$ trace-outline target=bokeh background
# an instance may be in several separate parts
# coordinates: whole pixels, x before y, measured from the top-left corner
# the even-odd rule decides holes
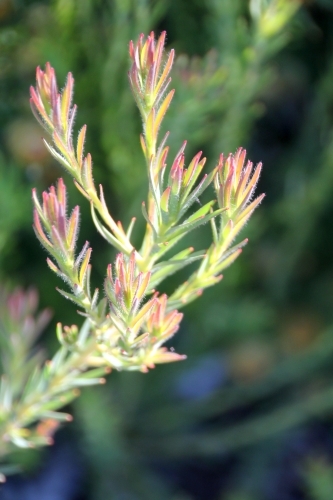
[[[115,256],[93,227],[87,202],[79,197],[69,178],[46,152],[41,140],[43,134],[31,115],[28,98],[29,85],[34,83],[36,65],[52,62],[61,88],[69,70],[76,79],[77,128],[88,123],[88,149],[93,155],[96,182],[103,182],[111,211],[126,222],[139,211],[146,189],[145,167],[138,139],[141,123],[127,83],[128,41],[143,32],[167,30],[167,45],[176,49],[177,58],[172,80],[177,92],[164,127],[170,131],[171,158],[184,139],[188,139],[187,158],[203,149],[209,168],[215,165],[220,152],[234,152],[237,147],[245,146],[252,161],[265,163],[258,191],[268,195],[242,234],[251,240],[238,261],[226,271],[223,281],[186,309],[182,328],[172,343],[179,352],[188,354],[188,361],[160,367],[146,375],[134,373],[112,373],[105,386],[85,390],[69,409],[74,415],[74,422],[57,433],[54,447],[40,452],[20,451],[10,459],[22,466],[22,474],[12,476],[0,490],[1,500],[332,500],[333,496],[333,141],[333,0],[203,0],[0,0],[0,280],[10,287],[35,285],[39,290],[41,307],[52,306],[53,320],[41,340],[44,349],[54,353],[57,347],[54,331],[56,320],[66,324],[81,322],[73,306],[56,293],[58,283],[45,264],[46,255],[32,233],[31,188],[36,186],[40,192],[63,175],[68,186],[70,205],[82,205],[81,239],[89,240],[94,250],[92,260],[96,285],[102,282],[106,266]],[[203,249],[209,237],[208,226],[192,242]],[[170,290],[177,284],[176,277],[165,286]],[[143,221],[135,236],[139,243]]]

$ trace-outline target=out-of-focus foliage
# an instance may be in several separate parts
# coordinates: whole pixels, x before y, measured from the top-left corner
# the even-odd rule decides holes
[[[171,131],[172,150],[177,151],[184,138],[189,138],[189,156],[201,148],[210,159],[244,145],[254,162],[263,161],[265,166],[260,188],[268,197],[249,227],[251,244],[215,290],[207,290],[199,303],[187,308],[187,322],[177,338],[176,350],[188,353],[189,360],[181,365],[164,367],[146,376],[131,374],[111,374],[108,385],[85,392],[74,407],[78,438],[90,477],[85,499],[110,498],[260,500],[303,499],[320,500],[329,498],[333,457],[332,409],[333,313],[332,221],[333,207],[333,3],[329,0],[308,0],[291,12],[293,2],[268,0],[146,1],[61,0],[35,3],[7,0],[0,3],[0,80],[1,164],[0,201],[1,237],[7,250],[1,257],[1,276],[15,282],[34,283],[40,290],[42,305],[52,305],[57,321],[71,322],[71,313],[53,291],[56,282],[51,280],[45,264],[46,257],[35,241],[29,220],[31,205],[25,194],[34,185],[43,190],[60,175],[60,169],[46,158],[28,108],[28,87],[34,80],[35,66],[51,61],[62,81],[68,71],[74,72],[80,123],[89,123],[88,151],[94,156],[96,181],[108,186],[107,199],[113,210],[129,220],[138,209],[143,198],[143,163],[138,138],[140,124],[127,82],[127,42],[143,32],[165,29],[178,57],[173,78],[177,93],[165,127]],[[84,232],[95,249],[92,264],[101,274],[113,257],[88,224]],[[275,33],[277,12],[268,17],[272,5],[277,5],[292,18]],[[206,227],[193,246],[203,249],[206,238]],[[70,194],[73,205],[77,203],[73,189]]]
[[[325,459],[325,457],[316,458],[312,458],[306,465],[304,469],[304,474],[308,488],[310,498],[316,500],[328,500],[331,496],[332,489],[333,485],[333,470],[332,465],[329,460]]]
[[[24,205],[28,206],[29,202],[29,192],[21,184],[21,177],[19,172],[13,163],[7,164],[2,156],[0,159],[0,183],[1,187],[0,210],[1,217],[0,222],[0,258],[1,266],[0,275],[2,274],[5,263],[8,258],[12,259],[13,255],[11,255],[13,242],[15,232],[25,224],[29,224],[29,212],[22,209]],[[21,200],[19,204],[17,198]]]

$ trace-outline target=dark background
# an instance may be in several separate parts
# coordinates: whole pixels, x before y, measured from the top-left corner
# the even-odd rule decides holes
[[[215,165],[220,152],[228,153],[243,145],[252,161],[265,163],[258,190],[268,196],[241,235],[251,238],[240,259],[226,272],[222,282],[184,310],[185,320],[172,345],[189,359],[183,363],[161,366],[147,375],[132,373],[111,373],[107,385],[85,390],[69,409],[74,415],[74,422],[57,433],[55,447],[38,453],[23,451],[10,458],[21,465],[25,473],[11,477],[0,491],[0,499],[39,500],[165,499],[180,500],[332,500],[333,484],[333,268],[332,264],[333,170],[333,0],[304,1],[286,23],[272,9],[278,2],[271,0],[112,0],[62,0],[46,1],[0,0],[0,279],[10,286],[35,284],[39,290],[41,307],[52,306],[54,320],[40,341],[49,352],[57,350],[54,323],[81,323],[74,307],[55,292],[58,281],[45,266],[46,255],[32,233],[31,187],[37,186],[39,194],[62,175],[69,189],[69,205],[81,204],[81,241],[89,240],[94,250],[92,261],[96,286],[102,283],[107,264],[115,255],[94,229],[87,204],[76,191],[69,177],[54,163],[41,142],[42,133],[29,110],[29,85],[34,84],[36,66],[49,61],[56,70],[60,88],[69,70],[73,72],[76,83],[75,101],[79,106],[77,128],[88,123],[87,150],[93,155],[95,182],[102,182],[112,214],[126,222],[139,211],[146,189],[145,167],[139,144],[140,120],[127,83],[129,39],[136,39],[140,33],[167,31],[167,48],[175,47],[177,58],[172,77],[177,92],[164,127],[170,131],[171,159],[184,139],[188,139],[187,160],[201,149],[208,158],[208,169]],[[210,229],[205,227],[192,241],[198,249],[207,246]],[[165,285],[171,291],[186,272]],[[280,2],[284,13],[293,1]],[[143,221],[134,236],[139,243]]]

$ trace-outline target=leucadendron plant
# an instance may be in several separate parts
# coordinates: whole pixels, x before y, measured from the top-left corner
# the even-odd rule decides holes
[[[92,269],[90,262],[92,250],[87,241],[81,249],[77,249],[80,210],[77,205],[68,215],[66,187],[62,179],[40,197],[33,191],[34,215],[34,229],[37,237],[50,256],[47,260],[48,265],[67,285],[58,291],[77,306],[84,319],[82,327],[57,325],[57,334],[61,347],[50,361],[34,363],[20,381],[19,386],[14,388],[10,368],[4,366],[0,397],[2,453],[6,453],[12,444],[22,447],[45,445],[52,442],[52,432],[59,422],[72,419],[58,409],[78,395],[78,387],[104,382],[104,375],[113,369],[147,371],[159,363],[183,360],[185,356],[163,346],[178,331],[183,315],[179,310],[202,294],[203,290],[219,282],[223,271],[239,256],[247,240],[234,244],[236,238],[265,195],[252,199],[262,166],[246,161],[246,152],[241,148],[225,158],[221,155],[215,167],[203,173],[206,161],[200,152],[185,166],[185,141],[168,168],[168,133],[160,140],[159,133],[163,119],[173,98],[174,91],[170,89],[170,73],[174,58],[173,49],[167,55],[164,50],[165,36],[164,31],[158,39],[151,33],[147,38],[142,34],[136,43],[130,42],[129,52],[132,63],[129,73],[130,85],[142,118],[143,132],[140,139],[148,177],[148,195],[141,207],[146,226],[140,249],[133,246],[131,238],[135,217],[125,231],[121,222],[114,219],[106,204],[102,186],[94,184],[91,154],[84,152],[86,125],[74,139],[73,126],[77,108],[72,104],[74,81],[70,72],[63,92],[59,92],[54,69],[47,63],[45,70],[38,68],[36,88],[31,87],[31,107],[37,119],[49,134],[44,144],[73,179],[76,186],[90,204],[92,217],[98,231],[117,252],[115,261],[108,266],[102,293],[91,289],[90,280]],[[185,248],[179,251],[179,241],[205,223],[211,224],[212,242],[208,249]],[[163,280],[193,262],[197,269],[169,296],[157,291]],[[210,201],[200,204],[200,197],[207,189],[215,197]],[[30,358],[23,353],[21,359]]]

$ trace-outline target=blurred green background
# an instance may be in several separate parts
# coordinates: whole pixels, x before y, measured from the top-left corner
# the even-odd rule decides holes
[[[88,123],[87,151],[92,152],[96,182],[102,182],[111,211],[126,223],[138,212],[146,190],[145,164],[139,146],[140,120],[127,83],[129,39],[136,39],[141,32],[167,30],[167,47],[175,47],[177,58],[172,77],[176,95],[164,126],[170,133],[171,158],[186,138],[188,160],[200,149],[208,159],[208,169],[215,165],[220,152],[228,153],[243,145],[252,161],[265,163],[258,191],[268,195],[243,233],[251,241],[217,287],[207,290],[201,299],[186,308],[182,329],[172,343],[177,351],[189,355],[186,362],[158,367],[147,375],[132,373],[112,373],[106,386],[85,390],[71,408],[75,422],[57,434],[55,447],[37,456],[27,451],[16,456],[30,475],[11,479],[0,492],[0,498],[83,500],[165,500],[331,500],[333,496],[333,267],[332,255],[333,183],[333,0],[309,0],[298,3],[288,0],[57,0],[52,1],[0,0],[0,280],[12,286],[34,284],[39,288],[41,307],[52,306],[55,319],[41,341],[51,353],[57,348],[54,330],[56,320],[68,324],[80,322],[74,307],[54,291],[58,283],[45,264],[46,255],[32,233],[31,188],[36,186],[40,193],[63,175],[68,186],[70,206],[82,205],[81,239],[92,244],[95,285],[100,287],[107,265],[115,255],[93,228],[87,203],[80,197],[68,176],[54,163],[41,142],[42,133],[29,109],[29,85],[34,84],[36,66],[51,61],[61,87],[69,70],[76,80],[75,101],[79,106],[76,128]],[[209,238],[209,226],[191,240],[197,249],[204,248]],[[169,291],[177,284],[176,278],[165,285]],[[39,484],[34,496],[27,496],[34,484]],[[134,236],[139,243],[143,221]],[[61,496],[50,496],[62,485]],[[68,460],[66,471],[58,468]]]

